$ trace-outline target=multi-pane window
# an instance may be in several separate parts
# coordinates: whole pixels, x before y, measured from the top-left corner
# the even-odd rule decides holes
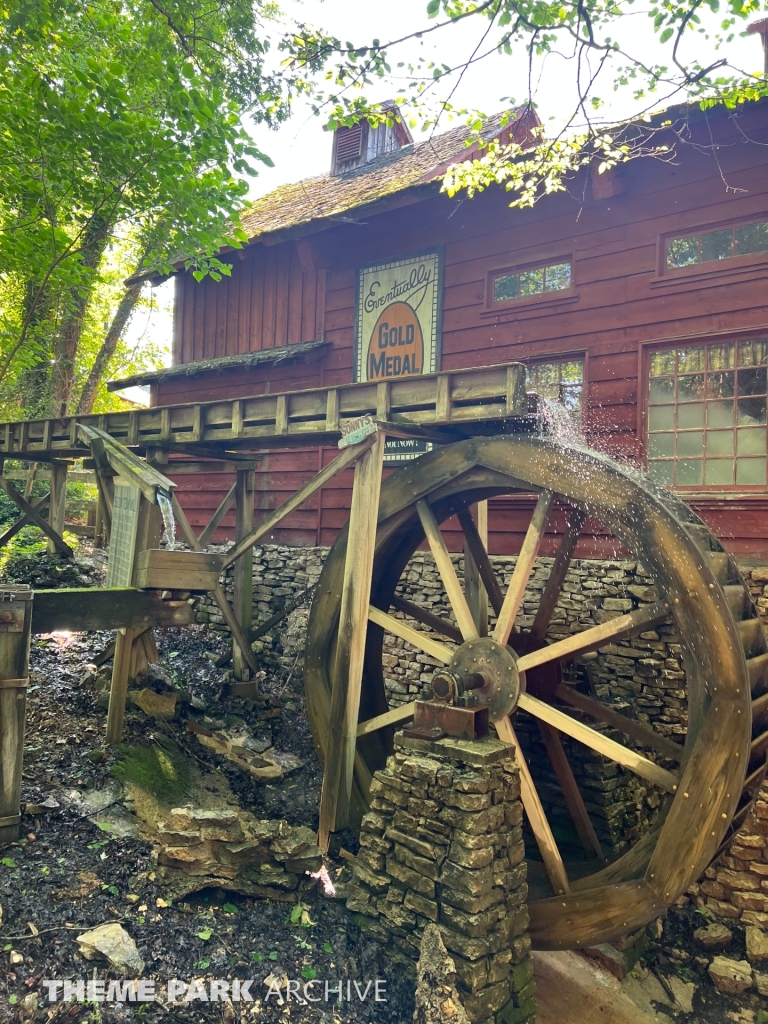
[[[493,302],[503,302],[551,292],[566,290],[571,287],[571,262],[561,262],[555,264],[522,270],[518,272],[500,274],[493,279]]]
[[[768,220],[709,231],[687,236],[668,239],[666,246],[666,269],[677,269],[754,253],[768,252]]]
[[[578,414],[581,410],[583,381],[583,360],[578,358],[530,364],[526,366],[526,390],[535,391],[540,397],[557,400],[570,411]]]
[[[648,470],[652,478],[664,485],[682,487],[764,486],[766,482],[766,403],[768,368],[768,339],[721,343],[657,350],[650,356]]]

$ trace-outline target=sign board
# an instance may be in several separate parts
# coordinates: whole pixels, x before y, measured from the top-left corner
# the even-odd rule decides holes
[[[113,509],[108,556],[106,587],[130,587],[132,582],[141,492],[139,488],[118,482],[116,477],[114,489]]]
[[[400,259],[360,267],[357,274],[355,380],[361,382],[400,379],[437,371],[442,291],[442,250],[433,250]],[[385,462],[391,464],[414,458],[432,447],[425,441],[409,439],[386,441]]]
[[[341,432],[342,436],[338,443],[338,447],[342,449],[359,443],[371,434],[376,432],[378,428],[376,423],[372,416],[368,415],[364,415],[357,418],[341,424]]]

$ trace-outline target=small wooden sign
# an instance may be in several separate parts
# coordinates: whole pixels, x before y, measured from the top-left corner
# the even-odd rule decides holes
[[[113,510],[107,568],[106,587],[130,587],[132,582],[141,493],[139,488],[116,481],[114,488]]]
[[[368,436],[376,432],[378,427],[371,414],[367,414],[343,423],[340,426],[342,436],[338,442],[338,447],[341,449],[361,442]]]

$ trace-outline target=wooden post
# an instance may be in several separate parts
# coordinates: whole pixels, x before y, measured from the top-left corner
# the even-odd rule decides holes
[[[469,544],[465,537],[464,548],[464,564],[465,590],[466,598],[479,633],[481,637],[488,635],[488,597],[481,579],[479,569],[472,555]],[[471,507],[469,511],[477,527],[478,533],[486,550],[488,549],[488,501],[482,501]]]
[[[250,644],[251,627],[253,615],[253,587],[252,583],[253,561],[253,547],[248,547],[234,564],[234,593],[233,610],[240,624],[244,636]],[[236,476],[235,504],[236,522],[235,543],[241,541],[253,531],[254,523],[254,473],[250,470],[238,470]],[[233,667],[235,680],[247,681],[250,677],[250,670],[239,645],[233,640]]]
[[[68,465],[54,462],[51,466],[49,521],[51,527],[59,536],[63,536],[65,520],[67,477]],[[56,552],[56,547],[49,537],[47,545],[47,551],[50,555]]]
[[[329,835],[347,825],[352,787],[361,686],[383,462],[385,436],[381,431],[372,446],[356,463],[348,533],[336,657],[333,674],[330,713],[330,729],[326,751],[321,799],[318,844],[322,849],[328,849]]]
[[[26,589],[2,589],[0,593],[0,844],[16,841],[19,837],[21,790],[30,639],[31,635],[33,591]]]
[[[108,744],[115,745],[121,741],[122,736],[134,631],[133,629],[128,628],[118,630],[116,639],[106,731],[106,740]]]

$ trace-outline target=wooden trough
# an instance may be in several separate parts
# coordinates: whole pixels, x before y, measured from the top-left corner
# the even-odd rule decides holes
[[[414,705],[389,709],[381,670],[384,632],[402,638],[460,678],[468,653],[483,645],[488,665],[504,664],[516,687],[489,668],[485,685],[515,696],[488,706],[498,736],[518,747],[524,806],[549,878],[550,895],[531,902],[531,933],[538,948],[579,948],[636,927],[662,912],[702,872],[730,831],[741,823],[765,771],[768,748],[768,654],[759,617],[731,559],[711,533],[681,501],[606,458],[531,434],[535,397],[525,394],[523,366],[514,364],[409,379],[169,408],[0,426],[0,456],[47,462],[66,473],[66,460],[88,454],[96,471],[104,520],[110,535],[110,581],[122,590],[30,594],[7,592],[0,615],[0,841],[18,833],[25,685],[30,634],[37,630],[117,628],[107,741],[120,740],[133,636],[148,625],[179,625],[192,619],[190,604],[161,598],[175,592],[210,591],[232,631],[234,672],[241,688],[258,667],[250,646],[252,547],[343,469],[355,467],[350,519],[326,560],[310,615],[305,670],[307,705],[313,735],[324,765],[318,842],[327,850],[342,827],[355,827],[368,804],[370,778],[391,750],[393,729],[414,715]],[[561,682],[559,664],[671,620],[684,641],[690,725],[684,747]],[[660,599],[554,644],[544,639],[587,515],[613,533],[653,576]],[[559,737],[564,733],[656,786],[662,792],[662,809],[654,826],[631,850],[608,867]],[[274,447],[339,444],[338,457],[254,526],[252,468],[260,451]],[[535,718],[588,860],[576,871],[561,855],[515,733],[515,714]],[[200,536],[193,531],[164,472],[175,452],[183,452],[185,472],[215,460],[236,469],[236,483]],[[487,501],[519,491],[538,497],[507,592],[500,585],[487,552]],[[412,553],[425,542],[431,551],[452,612],[453,622],[400,597],[395,589]],[[550,515],[556,504],[569,519],[529,632],[513,628]],[[429,439],[435,449],[381,481],[386,437]],[[223,557],[205,553],[205,544],[233,501],[236,509],[237,539]],[[440,526],[455,515],[464,534],[465,582],[460,586]],[[189,551],[162,550],[159,546],[162,504],[172,510]],[[53,507],[48,521],[16,495],[21,513],[40,526],[63,553]],[[230,604],[219,578],[233,565],[234,601]],[[13,486],[0,475],[0,484],[13,498]],[[604,725],[624,737],[623,742],[606,735]]]

